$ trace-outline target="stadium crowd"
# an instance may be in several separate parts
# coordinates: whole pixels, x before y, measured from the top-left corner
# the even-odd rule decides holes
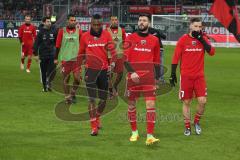
[[[42,13],[42,4],[50,3],[53,0],[40,0],[36,1],[32,0],[3,0],[5,1],[0,1],[0,19],[11,20],[24,20],[24,15],[29,14],[32,16],[33,20],[37,20],[41,19]]]

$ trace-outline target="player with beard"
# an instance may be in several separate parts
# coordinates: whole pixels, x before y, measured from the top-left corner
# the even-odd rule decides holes
[[[207,90],[206,83],[204,75],[204,63],[205,51],[211,56],[215,55],[215,50],[213,46],[209,42],[207,37],[202,32],[202,21],[198,18],[192,18],[190,21],[190,31],[188,34],[184,34],[178,41],[174,53],[172,60],[172,68],[171,73],[170,82],[174,87],[176,82],[177,84],[176,70],[179,60],[180,62],[180,82],[179,97],[183,103],[183,115],[184,119],[185,127],[184,135],[187,136],[191,135],[191,125],[190,123],[191,119],[190,106],[193,98],[196,97],[198,102],[197,107],[197,111],[194,118],[194,126],[196,134],[200,135],[202,130],[199,123],[200,119],[204,113],[205,105],[207,101]]]
[[[43,86],[43,91],[46,92],[51,91],[51,85],[52,79],[53,81],[52,75],[55,69],[54,61],[55,47],[56,36],[57,36],[55,31],[51,30],[51,24],[50,17],[43,17],[42,21],[44,26],[42,28],[38,33],[34,46],[33,50],[34,50],[33,54],[34,54],[37,61],[40,57],[41,78]]]
[[[32,60],[33,49],[33,45],[36,38],[36,27],[32,24],[31,23],[31,17],[30,15],[26,15],[25,18],[25,23],[20,26],[19,29],[18,34],[19,32],[19,38],[21,45],[21,62],[20,66],[21,70],[24,70],[24,62],[26,57],[28,57],[28,59],[26,71],[28,73],[30,73],[30,68]]]
[[[107,31],[111,34],[112,38],[115,43],[116,51],[117,52],[116,57],[116,65],[113,71],[115,74],[116,72],[116,78],[112,85],[112,75],[110,75],[109,84],[110,99],[113,96],[117,96],[118,94],[118,86],[122,79],[123,75],[123,62],[124,64],[123,55],[123,48],[122,50],[123,41],[125,41],[126,35],[125,31],[123,28],[119,27],[118,20],[117,16],[111,16],[110,21],[110,27],[107,28]]]
[[[69,14],[67,18],[67,27],[60,29],[59,30],[57,37],[56,46],[56,50],[54,63],[56,64],[61,61],[61,72],[63,76],[63,85],[65,96],[65,100],[67,104],[76,103],[76,92],[80,83],[81,76],[80,75],[80,71],[81,69],[77,60],[77,57],[79,52],[81,35],[82,35],[82,31],[80,29],[76,28],[76,19],[75,15],[71,14]],[[73,84],[71,90],[70,92],[70,89],[69,85],[70,75],[71,73],[73,73]]]
[[[155,90],[156,92],[156,85],[155,87],[156,82],[159,78],[160,74],[159,75],[160,55],[160,46],[158,38],[150,34],[149,35],[150,16],[147,14],[140,14],[138,22],[138,31],[130,35],[126,38],[126,42],[132,43],[131,44],[130,48],[126,49],[124,52],[126,59],[124,63],[125,67],[128,71],[127,78],[127,91],[126,95],[128,96],[128,119],[130,122],[132,133],[130,140],[132,142],[137,141],[139,138],[138,129],[137,131],[136,101],[142,92],[145,98],[146,106],[147,114],[146,112],[147,134],[146,145],[150,145],[161,141],[153,136],[154,128],[156,117],[155,105],[156,97]]]
[[[108,57],[108,50],[106,50],[106,45],[107,45],[112,57],[114,57],[115,57],[116,52],[114,48],[109,48],[110,46],[108,44],[113,43],[110,33],[102,28],[102,19],[100,15],[97,14],[92,16],[91,23],[91,27],[90,31],[84,33],[81,39],[79,56],[80,62],[85,57],[85,79],[89,100],[89,104],[88,108],[90,117],[91,130],[92,128],[91,135],[94,136],[98,136],[98,131],[101,127],[100,121],[100,117],[102,114],[106,105],[107,98],[108,92],[108,68],[112,69],[115,65],[115,61],[114,58],[112,60],[109,64]],[[96,108],[96,98],[99,98],[99,102]]]

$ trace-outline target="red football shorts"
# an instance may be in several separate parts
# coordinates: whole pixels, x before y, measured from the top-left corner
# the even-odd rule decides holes
[[[124,67],[124,62],[123,58],[118,58],[116,62],[115,67],[113,71],[115,73],[119,73],[123,72],[123,67],[124,69],[123,65]]]
[[[156,100],[156,92],[155,81],[153,77],[148,74],[146,74],[150,76],[144,76],[144,72],[142,73],[137,72],[140,77],[140,82],[138,84],[132,81],[131,77],[130,79],[130,74],[127,75],[127,90],[126,95],[130,101],[134,101],[138,99],[139,98],[141,93],[142,93],[145,98],[145,102],[147,100]]]
[[[145,98],[145,102],[147,100],[156,100],[156,89],[154,85],[150,86],[141,86],[127,87],[127,92],[126,94],[128,98],[130,101],[134,101],[138,99],[139,98],[141,93],[142,93]]]
[[[76,73],[80,73],[81,71],[81,66],[78,66],[80,65],[76,62],[78,61],[62,61],[62,68],[61,72],[65,74],[70,74],[71,72]]]
[[[179,95],[179,99],[184,100],[188,99],[192,99],[194,97],[206,97],[207,95],[207,91],[206,82],[204,76],[181,76],[180,79],[180,86]]]
[[[22,56],[26,56],[25,57],[30,55],[30,57],[33,53],[33,45],[22,45]]]

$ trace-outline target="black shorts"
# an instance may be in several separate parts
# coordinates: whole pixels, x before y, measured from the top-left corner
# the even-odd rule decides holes
[[[97,92],[98,94],[98,98],[102,100],[107,100],[108,92],[108,79],[107,70],[99,70],[88,68],[87,67],[85,75],[85,79],[88,95],[90,99],[91,100],[95,100],[93,99],[97,98]]]

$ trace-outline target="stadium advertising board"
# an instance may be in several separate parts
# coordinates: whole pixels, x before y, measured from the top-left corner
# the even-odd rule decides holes
[[[103,16],[104,17],[109,17],[111,14],[111,8],[107,6],[106,7],[102,6],[104,7],[91,7],[88,9],[88,13],[90,17],[91,16],[95,14],[98,14]]]
[[[77,25],[77,27],[81,29],[83,31],[88,31],[90,29],[91,17],[76,17]],[[103,29],[105,29],[108,25],[108,23],[103,23]]]
[[[0,38],[18,38],[18,27],[22,25],[21,24],[24,22],[14,21],[16,22],[12,21],[0,21]],[[41,22],[33,22],[34,25],[38,27],[40,23]]]

